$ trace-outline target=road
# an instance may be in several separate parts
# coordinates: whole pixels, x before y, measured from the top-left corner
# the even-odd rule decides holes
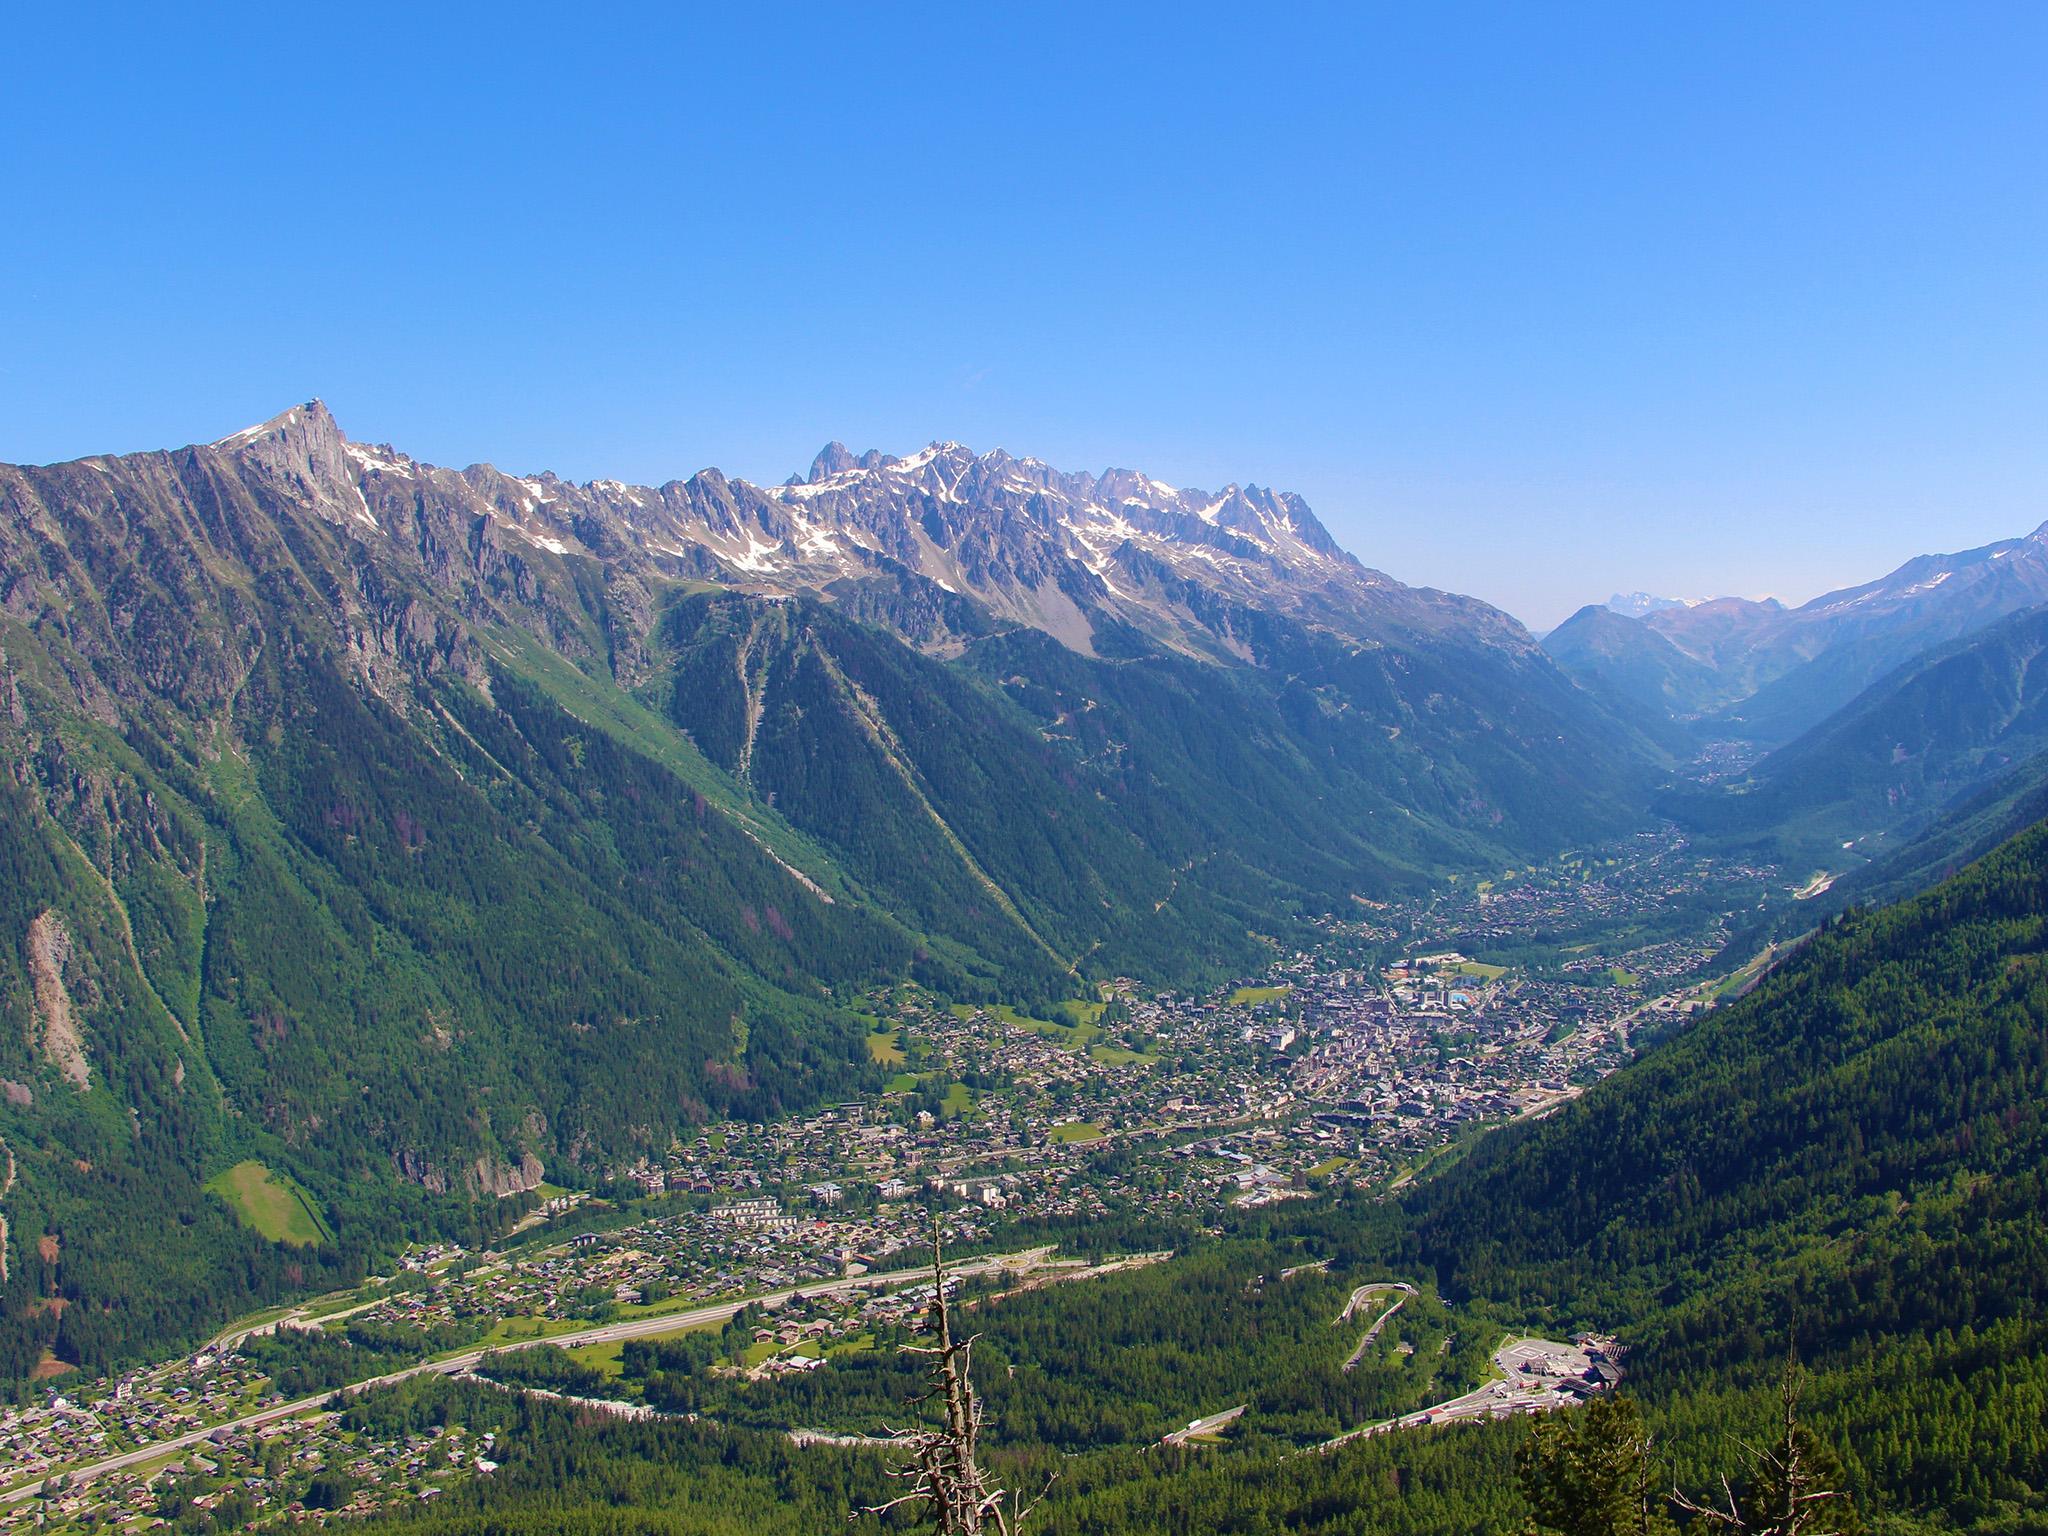
[[[316,1299],[287,1310],[267,1320],[231,1327],[212,1338],[205,1347],[210,1350],[228,1350],[236,1348],[250,1338],[275,1333],[278,1329],[302,1324],[322,1301]],[[310,1320],[315,1324],[322,1327],[376,1307],[386,1298],[378,1297],[340,1310],[322,1313]]]
[[[1351,1319],[1366,1301],[1377,1295],[1393,1292],[1403,1292],[1405,1297],[1415,1295],[1415,1287],[1405,1282],[1375,1282],[1359,1286],[1350,1295],[1344,1308],[1333,1322],[1333,1327]]]
[[[474,1368],[493,1349],[475,1348],[458,1354],[427,1361],[336,1390],[325,1391],[50,1475],[78,1483],[195,1447],[223,1430],[231,1433],[314,1412],[335,1397],[355,1395],[429,1373],[458,1375]],[[634,1318],[515,1344],[546,1343],[565,1348],[654,1336],[728,1319],[748,1305],[779,1305],[799,1295],[810,1297],[915,1284],[930,1277],[928,1266],[830,1281],[817,1282],[686,1310]],[[1036,1267],[1054,1250],[1048,1245],[1010,1254],[994,1255],[947,1265],[950,1277],[968,1277],[1007,1267]],[[0,1504],[18,1503],[35,1496],[49,1479],[41,1479],[0,1493]]]
[[[1417,1291],[1408,1283],[1379,1283],[1359,1287],[1353,1294],[1336,1322],[1340,1323],[1351,1317],[1364,1300],[1376,1294],[1398,1293],[1393,1303],[1384,1309],[1366,1331],[1358,1345],[1341,1367],[1346,1372],[1353,1370],[1376,1340],[1387,1322]]]
[[[1170,1432],[1162,1438],[1162,1444],[1180,1445],[1191,1438],[1213,1433],[1232,1423],[1246,1412],[1247,1404],[1234,1407],[1192,1422],[1183,1429]]]
[[[1534,1338],[1516,1338],[1504,1343],[1492,1357],[1501,1377],[1454,1399],[1399,1417],[1349,1431],[1313,1448],[1316,1453],[1326,1453],[1357,1439],[1398,1429],[1469,1419],[1478,1419],[1552,1410],[1578,1401],[1556,1389],[1563,1379],[1581,1374],[1589,1361],[1577,1347]],[[1532,1363],[1549,1367],[1548,1375],[1524,1370]]]

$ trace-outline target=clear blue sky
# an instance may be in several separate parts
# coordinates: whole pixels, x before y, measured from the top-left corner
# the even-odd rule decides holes
[[[1926,549],[1957,549],[2034,527],[2048,503],[2048,6],[1940,4],[1483,5],[835,8],[562,6],[13,8],[0,76],[0,458],[33,461],[207,439],[319,394],[351,433],[443,462],[657,481],[705,466],[778,481],[831,438],[903,453],[935,436],[1211,487],[1234,478],[1300,489],[1351,549],[1401,578],[1477,592],[1541,626],[1616,588],[1809,595]]]

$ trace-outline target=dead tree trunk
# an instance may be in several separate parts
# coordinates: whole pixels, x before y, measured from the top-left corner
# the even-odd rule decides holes
[[[991,1485],[977,1462],[977,1449],[983,1424],[983,1406],[971,1383],[971,1350],[979,1335],[955,1339],[940,1234],[935,1220],[933,1235],[933,1298],[929,1314],[932,1345],[904,1345],[906,1351],[934,1359],[926,1391],[911,1402],[916,1411],[937,1404],[940,1424],[889,1430],[890,1437],[909,1454],[903,1464],[889,1474],[911,1483],[906,1493],[861,1512],[877,1514],[899,1507],[916,1507],[935,1519],[941,1536],[1020,1536],[1037,1500],[1025,1505],[1015,1494]]]

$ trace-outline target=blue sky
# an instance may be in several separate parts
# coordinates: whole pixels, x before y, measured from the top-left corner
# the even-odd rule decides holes
[[[801,468],[828,437],[903,453],[935,437],[1213,488],[1235,478],[1300,490],[1360,557],[1404,579],[1475,592],[1542,626],[1617,588],[1807,596],[1929,549],[1958,549],[2033,528],[2048,505],[2048,6],[1906,5],[910,7],[612,7],[16,8],[0,76],[0,458],[35,461],[212,438],[317,394],[351,432],[437,461],[657,481],[709,464],[770,481]]]

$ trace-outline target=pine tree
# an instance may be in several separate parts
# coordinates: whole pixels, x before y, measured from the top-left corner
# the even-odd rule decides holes
[[[1749,1470],[1740,1498],[1727,1477],[1722,1478],[1722,1505],[1703,1504],[1674,1491],[1673,1503],[1690,1514],[1740,1536],[1861,1536],[1862,1524],[1846,1486],[1843,1468],[1833,1451],[1798,1421],[1797,1409],[1804,1378],[1796,1365],[1788,1365],[1781,1389],[1781,1416],[1778,1434],[1768,1446],[1744,1447]]]
[[[948,1286],[939,1231],[935,1220],[933,1235],[933,1298],[930,1312],[932,1345],[903,1345],[904,1352],[932,1357],[934,1363],[926,1392],[914,1401],[917,1407],[937,1403],[941,1423],[891,1431],[891,1437],[910,1452],[908,1461],[889,1475],[911,1481],[909,1492],[863,1511],[874,1515],[902,1506],[935,1515],[941,1536],[1020,1536],[1037,1501],[1025,1505],[1016,1494],[990,1484],[976,1457],[985,1412],[971,1379],[971,1350],[979,1334],[956,1340],[952,1332]]]
[[[1551,1415],[1535,1426],[1516,1454],[1523,1492],[1534,1509],[1537,1528],[1567,1536],[1668,1536],[1674,1526],[1651,1493],[1651,1438],[1643,1427],[1639,1409],[1629,1397],[1611,1396],[1597,1399],[1581,1412]]]

